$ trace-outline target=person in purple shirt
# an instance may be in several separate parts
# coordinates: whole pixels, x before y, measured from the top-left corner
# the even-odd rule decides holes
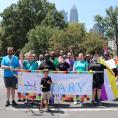
[[[69,52],[68,52],[66,61],[70,66],[70,71],[72,71],[73,70],[73,66],[75,62],[75,61],[71,53]]]

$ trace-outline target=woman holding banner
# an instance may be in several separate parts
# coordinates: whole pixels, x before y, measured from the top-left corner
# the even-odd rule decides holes
[[[88,65],[87,61],[86,61],[83,53],[79,53],[78,58],[77,62],[76,60],[73,67],[73,71],[77,71],[80,72],[84,71],[88,71]],[[75,96],[74,103],[75,104],[77,104],[77,101]],[[84,105],[83,104],[82,100],[81,102],[80,100],[80,106]]]
[[[38,69],[38,64],[35,60],[33,55],[31,51],[27,53],[26,52],[25,58],[27,58],[23,61],[24,69],[27,70],[31,70],[29,71],[36,70]],[[32,105],[34,102],[35,96],[32,92],[32,95],[28,96],[30,97],[32,101],[31,100]],[[27,102],[28,104],[28,99]]]
[[[28,52],[26,56],[26,60],[23,61],[24,69],[29,70],[37,70],[38,68],[38,64],[34,59],[32,52]]]

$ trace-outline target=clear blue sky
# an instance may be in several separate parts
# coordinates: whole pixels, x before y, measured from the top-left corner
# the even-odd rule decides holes
[[[75,5],[76,5],[76,6],[78,10],[79,20],[79,22],[85,23],[86,28],[88,29],[92,28],[92,27],[94,23],[94,16],[98,14],[102,15],[103,17],[105,14],[105,9],[110,7],[111,6],[116,7],[114,6],[118,6],[118,0],[49,0],[49,1],[54,3],[56,4],[56,8],[59,10],[65,9],[68,13],[69,15],[69,12],[72,6]],[[15,3],[19,0],[0,0],[0,12],[1,12],[7,7],[13,3]]]

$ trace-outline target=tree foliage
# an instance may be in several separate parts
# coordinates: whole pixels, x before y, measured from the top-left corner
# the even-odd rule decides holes
[[[86,40],[82,41],[84,42],[80,45],[81,49],[82,47],[86,53],[89,53],[95,51],[93,50],[97,50],[99,53],[100,54],[104,53],[103,52],[103,48],[105,44],[106,40],[105,42],[104,38],[100,37],[102,36],[97,33],[91,32],[89,33],[87,33],[86,36]]]
[[[1,15],[2,17],[2,28],[3,26],[5,31],[2,38],[3,44],[3,49],[8,46],[12,46],[16,49],[23,48],[26,42],[27,43],[28,41],[27,34],[30,30],[34,28],[38,25],[45,24],[48,26],[55,27],[55,26],[60,28],[60,29],[65,27],[66,25],[61,14],[56,9],[54,4],[47,2],[47,0],[18,0],[20,1],[16,4],[13,4],[9,7],[5,9]]]
[[[67,51],[71,50],[76,56],[79,52],[82,52],[89,53],[96,49],[98,49],[101,54],[105,40],[101,38],[101,35],[94,33],[86,33],[84,25],[80,23],[75,23],[77,24],[71,24],[67,26],[69,27],[62,29],[57,28],[59,27],[52,27],[54,28],[47,26],[37,26],[28,33],[28,36],[29,42],[25,45],[24,52],[26,52],[30,50],[34,50],[35,53],[39,54],[45,52],[47,50],[53,50],[59,52],[57,51],[63,50]]]
[[[2,51],[2,54],[6,52],[5,48],[8,46],[13,46],[16,50],[20,48],[21,50],[23,47],[23,51],[26,52],[30,50],[34,50],[34,52],[38,54],[41,53],[45,52],[47,50],[51,50],[58,51],[62,49],[67,51],[69,50],[73,51],[74,54],[77,54],[79,52],[88,52],[96,48],[101,49],[102,47],[103,42],[101,38],[97,35],[91,33],[87,33],[85,29],[85,25],[81,23],[66,24],[62,15],[59,11],[57,11],[54,4],[50,3],[46,0],[19,0],[17,4],[13,4],[7,8],[1,13],[2,19],[0,33],[0,47]],[[103,27],[104,25],[105,32],[107,27],[105,26],[105,22],[103,18],[99,16],[96,16],[97,22]]]
[[[27,42],[23,50],[25,52],[32,50],[37,54],[44,53],[47,49],[48,51],[49,45],[49,39],[52,33],[52,29],[49,25],[48,27],[46,26],[39,26],[41,25],[37,26],[33,29],[29,31],[31,32],[28,33],[28,40],[29,38],[28,44]]]
[[[50,37],[50,42],[52,46],[50,47],[53,47],[53,50],[59,49],[62,50],[60,49],[67,50],[71,50],[76,54],[79,50],[78,45],[79,47],[80,42],[81,44],[82,42],[85,38],[85,32],[86,34],[85,27],[83,24],[79,23],[72,23],[74,24],[69,24],[68,27],[63,30],[55,30],[51,38]]]
[[[0,27],[0,51],[2,48],[2,40],[1,39],[3,34],[3,30],[1,26]],[[0,55],[1,55],[1,54],[0,53]]]
[[[106,15],[107,16],[103,17],[99,15],[96,15],[95,20],[96,22],[104,28],[104,32],[106,38],[107,36],[107,39],[114,40],[116,44],[117,48],[117,55],[118,53],[118,7],[112,8],[114,7],[109,7],[111,8],[106,9]]]

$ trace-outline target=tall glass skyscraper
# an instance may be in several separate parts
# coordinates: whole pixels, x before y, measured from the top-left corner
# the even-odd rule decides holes
[[[75,5],[71,8],[70,13],[70,20],[71,24],[73,22],[78,22],[78,11]]]
[[[67,22],[68,22],[68,12],[67,12],[63,9],[61,12],[64,18],[64,21]]]

